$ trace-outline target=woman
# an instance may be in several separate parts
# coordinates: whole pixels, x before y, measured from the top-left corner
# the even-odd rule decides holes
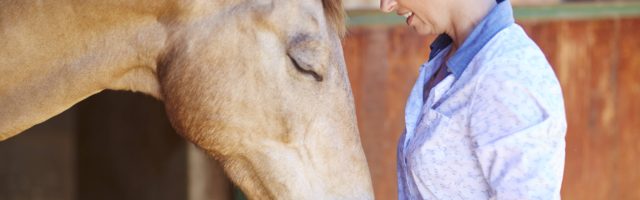
[[[405,113],[406,129],[398,144],[398,182],[400,199],[559,199],[564,166],[566,122],[560,85],[550,65],[539,48],[514,21],[511,6],[508,1],[482,0],[381,0],[381,11],[394,12],[407,18],[406,22],[420,34],[440,34],[432,44],[429,61],[423,65],[407,103]]]

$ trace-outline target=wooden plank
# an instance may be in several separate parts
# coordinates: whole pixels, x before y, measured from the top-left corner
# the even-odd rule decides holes
[[[589,131],[589,137],[580,136],[578,132],[572,132],[574,138],[580,137],[588,139],[590,143],[588,149],[590,153],[586,156],[590,162],[585,166],[578,166],[575,161],[569,163],[566,169],[570,172],[566,175],[574,175],[570,171],[581,167],[586,176],[592,176],[592,186],[603,191],[603,196],[597,196],[598,198],[609,199],[617,199],[618,189],[614,182],[615,173],[616,169],[611,163],[618,159],[619,145],[617,140],[616,125],[615,95],[617,90],[615,82],[616,68],[614,64],[618,58],[618,54],[615,44],[618,39],[619,21],[614,19],[604,20],[584,21],[576,26],[585,26],[587,38],[583,43],[587,43],[586,51],[588,52],[587,57],[577,57],[576,59],[588,60],[590,67],[590,81],[585,85],[580,88],[588,93],[589,105],[589,110],[587,122]],[[572,188],[574,191],[568,191],[564,194],[584,194],[584,188]],[[575,159],[571,154],[568,159]],[[568,180],[575,180],[571,177],[567,177]],[[592,198],[595,196],[588,196],[585,198]],[[567,195],[567,200],[572,198]],[[596,171],[601,173],[592,173]]]
[[[615,186],[619,188],[617,199],[640,199],[640,104],[638,102],[640,98],[640,35],[640,18],[622,19],[620,23],[620,38],[617,42],[617,46],[620,54],[618,62],[617,74],[618,78],[616,83],[618,88],[616,106],[617,104],[617,117],[619,125],[619,153],[619,159],[615,164]]]

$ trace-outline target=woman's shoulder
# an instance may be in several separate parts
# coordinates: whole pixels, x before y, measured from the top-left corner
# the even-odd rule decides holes
[[[542,51],[538,46],[526,33],[518,24],[512,24],[499,32],[484,46],[478,54],[476,60],[484,62],[515,61],[519,61],[519,63],[526,64],[548,65],[548,61]]]
[[[469,70],[473,75],[476,84],[487,84],[486,79],[491,79],[494,84],[508,83],[517,83],[527,87],[537,87],[540,82],[544,82],[548,86],[559,87],[559,83],[552,67],[541,50],[532,39],[528,37],[522,28],[518,24],[513,24],[499,32],[486,44],[472,60],[468,67]]]
[[[489,74],[498,75],[503,74],[515,78],[515,76],[529,77],[533,75],[542,75],[556,77],[550,64],[542,51],[532,39],[528,37],[522,28],[518,24],[513,24],[499,32],[483,47],[472,61],[469,67],[474,68],[478,74]]]
[[[513,95],[519,93],[549,104],[561,106],[562,100],[561,89],[560,84],[551,66],[542,51],[526,34],[519,25],[515,24],[498,33],[480,52],[469,67],[475,70],[474,85],[485,95],[503,95],[502,93],[506,92]],[[505,92],[504,88],[509,88]]]

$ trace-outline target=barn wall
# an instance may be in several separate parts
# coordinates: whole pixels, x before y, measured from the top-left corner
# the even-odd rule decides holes
[[[565,172],[562,195],[566,199],[640,199],[640,153],[640,77],[640,17],[614,17],[598,18],[600,19],[523,20],[519,21],[527,32],[540,46],[552,65],[563,87],[568,124]],[[345,54],[355,97],[359,125],[363,143],[372,174],[377,199],[396,199],[396,143],[403,129],[403,113],[405,102],[416,77],[419,66],[427,58],[431,37],[418,36],[404,25],[369,25],[363,26],[352,26],[344,43]]]

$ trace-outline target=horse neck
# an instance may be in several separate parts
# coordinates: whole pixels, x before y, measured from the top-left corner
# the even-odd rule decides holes
[[[124,4],[116,4],[100,1],[93,2],[41,1],[35,2],[30,1],[5,5],[0,10],[0,44],[0,70],[5,78],[0,79],[0,122],[0,141],[15,135],[32,126],[60,113],[85,98],[105,89],[130,90],[137,91],[161,98],[158,81],[155,74],[157,60],[167,45],[167,24],[159,20],[163,14],[177,12],[170,9],[170,3],[136,1],[118,1]]]

